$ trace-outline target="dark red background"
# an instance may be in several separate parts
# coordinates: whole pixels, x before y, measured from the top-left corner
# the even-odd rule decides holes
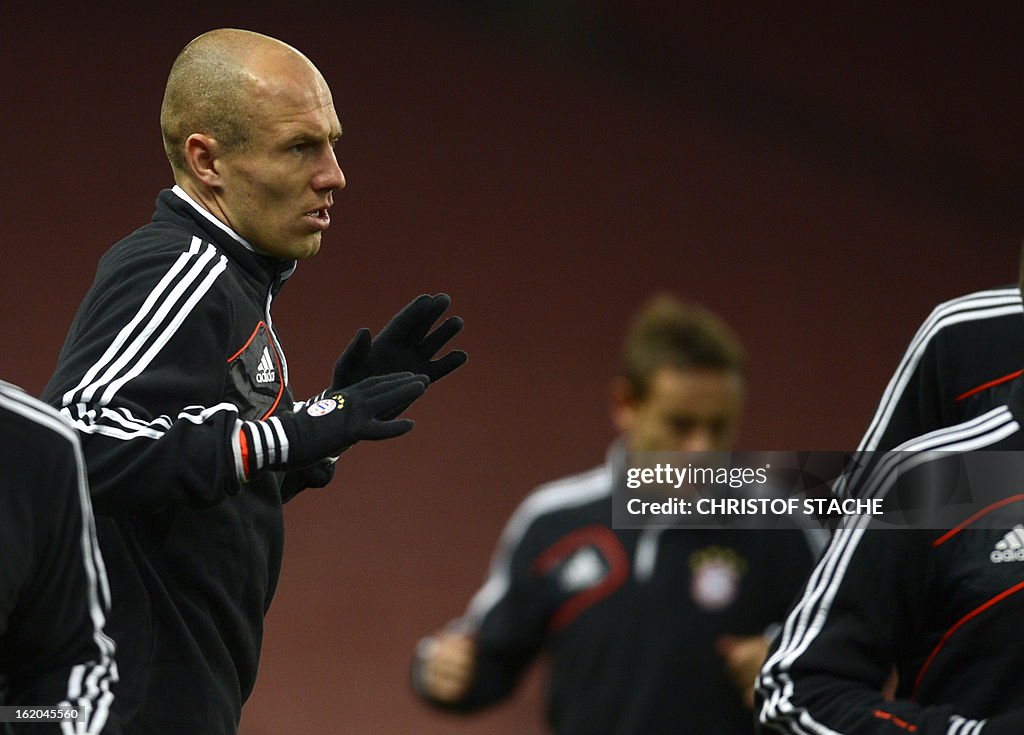
[[[426,710],[407,691],[407,664],[417,638],[459,612],[480,581],[499,530],[516,503],[536,483],[598,463],[611,437],[605,395],[627,319],[646,295],[665,287],[711,306],[735,325],[749,348],[753,371],[742,445],[754,449],[846,449],[854,446],[905,344],[935,301],[1015,279],[1020,232],[1022,68],[1014,23],[974,6],[943,11],[873,10],[858,2],[815,17],[801,3],[775,5],[769,14],[737,1],[679,8],[675,2],[552,2],[528,11],[513,3],[376,3],[373,11],[318,1],[239,11],[169,3],[157,10],[94,5],[87,11],[0,11],[2,226],[6,274],[0,298],[0,376],[38,393],[46,382],[70,320],[104,248],[148,219],[157,190],[172,181],[159,141],[158,111],[165,75],[178,49],[200,32],[223,25],[251,28],[287,40],[310,56],[331,83],[346,135],[337,150],[348,180],[320,255],[302,266],[275,308],[298,395],[321,388],[338,353],[358,326],[377,327],[417,292],[446,290],[468,324],[458,343],[472,354],[470,364],[416,405],[414,434],[389,444],[362,445],[345,456],[332,487],[302,496],[287,508],[289,538],[281,585],[268,624],[261,675],[242,722],[243,735],[295,733],[540,733],[536,681],[517,702],[464,724]]]

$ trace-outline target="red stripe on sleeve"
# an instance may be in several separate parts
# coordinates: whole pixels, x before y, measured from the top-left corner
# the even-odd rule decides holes
[[[250,479],[249,456],[249,452],[248,441],[244,429],[239,429],[239,442],[240,454],[242,461],[242,467],[246,480]]]

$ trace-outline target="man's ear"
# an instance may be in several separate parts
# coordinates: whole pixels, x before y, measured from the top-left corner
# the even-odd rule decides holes
[[[610,387],[610,415],[613,423],[620,435],[628,434],[634,425],[636,401],[628,381],[625,377],[619,376],[612,380]]]
[[[185,142],[185,164],[190,174],[198,181],[211,188],[219,186],[221,182],[220,159],[220,146],[215,138],[194,132]]]

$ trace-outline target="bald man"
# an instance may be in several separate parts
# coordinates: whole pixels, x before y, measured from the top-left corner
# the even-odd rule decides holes
[[[127,734],[208,735],[237,732],[242,707],[255,682],[264,619],[278,579],[283,543],[282,504],[306,487],[327,484],[339,453],[361,440],[394,438],[413,428],[411,420],[397,418],[431,383],[463,364],[466,354],[457,351],[432,359],[463,326],[456,316],[430,331],[450,303],[447,295],[421,296],[396,315],[378,336],[361,329],[336,363],[329,389],[305,402],[292,400],[287,363],[270,316],[271,304],[299,261],[315,255],[331,222],[329,210],[346,181],[333,151],[342,131],[327,83],[307,57],[280,41],[246,31],[222,29],[199,36],[182,51],[170,71],[161,114],[162,136],[176,185],[160,193],[152,221],[112,247],[100,261],[95,281],[76,315],[45,395],[80,432],[89,472],[101,548],[108,565],[113,602],[109,629],[121,655],[115,712]]]

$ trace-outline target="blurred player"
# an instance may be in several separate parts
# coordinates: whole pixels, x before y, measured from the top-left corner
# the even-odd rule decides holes
[[[113,722],[108,721],[117,671],[113,657],[115,644],[102,632],[110,602],[104,567],[98,550],[81,449],[76,434],[54,410],[0,380],[0,705],[45,709],[60,705],[80,707],[81,714],[62,727],[60,723],[13,726],[13,732],[118,733]]]
[[[613,419],[621,434],[603,466],[540,487],[523,502],[505,527],[487,580],[462,617],[420,643],[412,670],[415,689],[429,702],[445,709],[469,711],[495,703],[510,693],[528,665],[542,650],[551,656],[547,719],[558,734],[695,732],[736,735],[752,733],[751,688],[767,647],[766,629],[781,618],[812,563],[812,552],[801,532],[736,530],[616,530],[611,527],[612,486],[623,479],[625,451],[727,451],[732,445],[744,398],[745,366],[741,348],[727,327],[710,313],[664,296],[652,300],[639,315],[626,341],[624,374],[613,385]]]

